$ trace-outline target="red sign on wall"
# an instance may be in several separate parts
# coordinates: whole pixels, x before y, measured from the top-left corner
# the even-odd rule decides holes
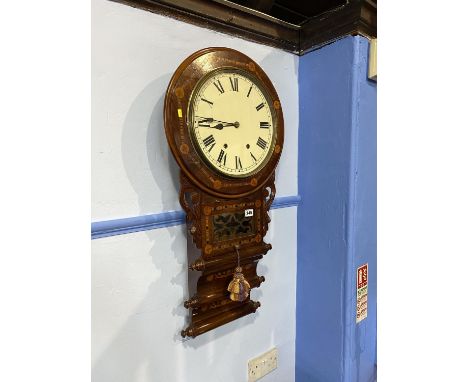
[[[357,268],[357,278],[356,282],[357,290],[357,305],[356,322],[358,323],[367,317],[368,283],[368,264],[366,264]]]
[[[367,285],[368,269],[368,265],[366,264],[358,268],[357,275],[357,287],[358,289],[362,288]]]

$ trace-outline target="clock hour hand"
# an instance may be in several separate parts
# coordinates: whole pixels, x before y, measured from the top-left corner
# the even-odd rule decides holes
[[[198,116],[194,117],[199,119],[198,123],[209,123],[216,122],[219,124],[217,125],[218,127],[220,123],[221,124],[225,126],[235,126],[236,128],[240,125],[237,121],[233,123],[231,123],[219,120],[213,118],[209,118]]]
[[[240,124],[238,123],[240,122],[235,121],[237,122],[231,123],[223,123],[216,125],[218,126],[222,125],[224,127],[235,126],[233,127],[238,128]]]
[[[240,127],[239,126],[239,123],[237,122],[233,123],[224,123],[226,124],[220,123],[218,124],[213,126],[205,125],[202,124],[201,126],[200,124],[197,126],[202,127],[207,127],[216,129],[221,130],[225,127],[229,127],[232,126],[236,128]]]
[[[233,126],[236,128],[238,128],[240,124],[237,121],[233,123],[229,123],[227,122],[221,121],[211,118],[198,117],[196,118],[200,118],[198,122],[198,127],[206,127],[221,130],[225,127]],[[215,122],[220,122],[214,126],[211,126],[210,123]]]
[[[224,127],[233,125],[234,124],[230,124],[224,125],[221,123],[218,124],[213,126],[206,124],[198,124],[198,127],[205,127],[215,129],[222,130]]]
[[[197,126],[198,127],[202,127],[215,129],[222,130],[224,126],[221,123],[213,126],[209,124],[203,122],[206,122],[204,121],[200,121]]]

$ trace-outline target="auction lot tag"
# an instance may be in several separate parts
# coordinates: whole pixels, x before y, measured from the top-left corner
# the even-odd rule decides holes
[[[367,317],[367,311],[368,289],[368,264],[360,266],[357,270],[357,284],[356,282],[357,290],[357,304],[356,323],[358,323]]]

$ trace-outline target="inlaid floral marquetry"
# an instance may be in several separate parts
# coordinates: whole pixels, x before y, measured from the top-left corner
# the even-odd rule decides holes
[[[193,294],[183,305],[191,312],[191,324],[181,332],[182,336],[194,337],[246,315],[253,313],[260,307],[260,303],[250,300],[250,290],[259,286],[266,278],[257,275],[257,263],[272,247],[263,241],[270,221],[268,212],[275,195],[274,172],[282,151],[284,135],[283,116],[279,98],[271,82],[262,69],[243,53],[227,48],[207,48],[194,53],[180,64],[169,83],[165,99],[164,114],[166,135],[170,149],[180,168],[180,202],[186,213],[187,231],[201,254],[189,267],[192,272],[188,276],[197,278],[196,289]]]

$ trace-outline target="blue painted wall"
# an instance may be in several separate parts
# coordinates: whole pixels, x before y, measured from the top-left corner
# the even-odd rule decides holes
[[[297,304],[296,341],[296,382],[374,382],[376,375],[376,83],[367,80],[368,44],[366,38],[350,36],[301,57],[299,64],[300,125],[299,130],[299,193],[302,199],[298,214]],[[356,267],[369,263],[369,289],[368,318],[356,325]]]

